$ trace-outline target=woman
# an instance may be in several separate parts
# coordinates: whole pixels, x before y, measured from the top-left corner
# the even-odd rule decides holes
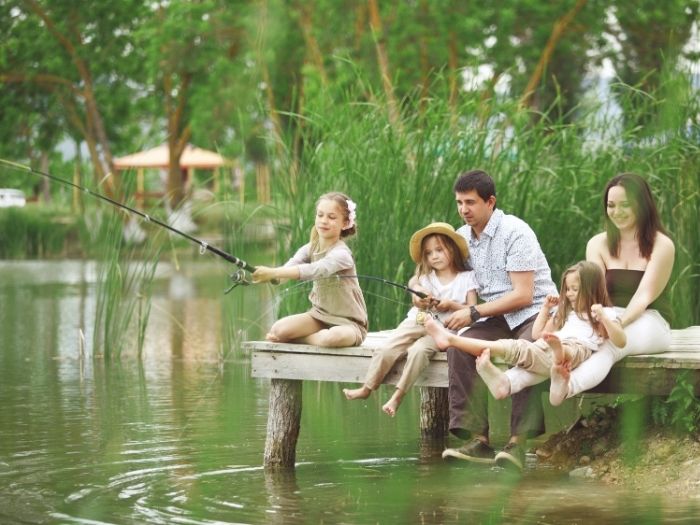
[[[669,350],[671,339],[669,306],[662,294],[671,276],[675,255],[675,246],[663,229],[649,185],[642,177],[631,173],[623,173],[612,178],[606,186],[603,200],[606,230],[592,237],[587,244],[586,259],[600,265],[605,272],[607,289],[627,338],[627,343],[623,349],[608,343],[571,373],[565,367],[553,370],[568,387],[561,390],[562,395],[550,400],[556,406],[566,399],[594,387],[604,380],[614,363],[629,355],[659,353]],[[534,376],[517,373],[514,379],[530,385],[537,381]]]

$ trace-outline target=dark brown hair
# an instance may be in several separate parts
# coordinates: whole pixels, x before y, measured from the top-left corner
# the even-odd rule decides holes
[[[650,258],[657,232],[666,233],[661,223],[655,202],[648,183],[645,179],[635,173],[623,173],[615,176],[607,183],[603,198],[603,203],[607,241],[609,252],[614,257],[618,257],[620,246],[620,236],[619,229],[614,225],[607,212],[609,190],[613,187],[618,186],[624,187],[627,198],[636,217],[637,237],[641,255],[646,259]]]
[[[454,193],[464,193],[473,190],[475,190],[481,199],[486,201],[492,196],[496,196],[495,184],[492,178],[485,171],[477,169],[461,173],[457,178],[453,186]]]

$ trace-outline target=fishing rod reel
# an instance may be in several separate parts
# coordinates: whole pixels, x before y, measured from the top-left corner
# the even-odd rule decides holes
[[[244,269],[239,269],[229,276],[232,282],[232,284],[224,291],[224,295],[228,294],[235,288],[240,285],[248,286],[254,283],[248,279],[248,275],[246,273]]]

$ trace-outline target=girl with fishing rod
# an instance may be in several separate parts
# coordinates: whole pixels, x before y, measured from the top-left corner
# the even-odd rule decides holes
[[[315,220],[311,233],[310,242],[301,247],[285,265],[280,267],[258,266],[252,275],[252,283],[259,283],[292,279],[314,281],[309,297],[311,307],[310,311],[282,318],[275,322],[267,334],[266,339],[273,342],[295,342],[327,347],[343,347],[360,345],[367,335],[368,323],[365,301],[358,282],[353,255],[344,240],[356,233],[356,205],[345,193],[331,192],[321,196],[317,202]]]
[[[382,411],[394,417],[406,393],[429,363],[430,359],[438,349],[434,339],[427,333],[423,324],[427,310],[434,310],[438,319],[444,320],[454,311],[477,304],[477,283],[472,270],[468,266],[468,248],[465,238],[460,235],[448,223],[436,222],[416,231],[409,241],[409,252],[416,265],[415,274],[408,283],[411,288],[424,293],[424,298],[412,293],[413,307],[383,348],[374,353],[362,387],[355,389],[343,389],[345,395],[348,400],[364,399],[377,389],[398,360],[406,359],[401,377],[391,398],[383,405]]]

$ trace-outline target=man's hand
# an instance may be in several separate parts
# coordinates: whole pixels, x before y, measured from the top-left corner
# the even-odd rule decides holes
[[[468,308],[464,308],[454,312],[446,319],[444,323],[445,327],[451,330],[455,331],[472,324],[472,321],[469,309]]]

